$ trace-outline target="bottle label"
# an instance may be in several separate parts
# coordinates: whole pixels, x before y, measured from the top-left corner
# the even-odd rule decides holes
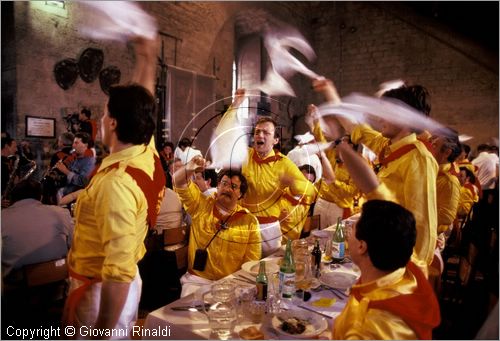
[[[295,272],[291,273],[284,273],[280,271],[279,273],[280,287],[281,296],[284,298],[292,298],[295,292]]]
[[[345,256],[345,243],[343,242],[332,242],[332,258],[337,259],[343,259]]]
[[[267,298],[267,287],[268,285],[264,283],[257,283],[256,286],[257,290],[257,294],[256,299],[260,301],[265,301]]]

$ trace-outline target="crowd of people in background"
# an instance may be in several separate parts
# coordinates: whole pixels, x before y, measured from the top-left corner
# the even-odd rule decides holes
[[[101,121],[101,141],[96,141],[97,125],[85,107],[79,115],[79,132],[64,132],[57,138],[57,147],[40,182],[25,177],[18,171],[33,158],[27,145],[18,143],[5,133],[2,138],[2,280],[14,286],[25,265],[67,256],[70,272],[70,288],[63,319],[64,324],[92,325],[96,328],[128,327],[135,319],[141,296],[141,277],[154,282],[150,267],[141,266],[141,260],[155,244],[162,251],[164,236],[183,225],[187,226],[185,241],[187,262],[180,274],[174,261],[172,271],[178,275],[184,296],[237,270],[247,261],[258,260],[275,252],[286,240],[302,238],[304,226],[313,215],[320,216],[320,229],[333,225],[339,217],[344,219],[360,213],[360,219],[348,236],[352,261],[361,268],[361,279],[354,287],[346,307],[335,323],[334,338],[353,338],[428,338],[439,322],[439,309],[430,279],[442,273],[447,244],[463,221],[474,212],[498,235],[498,145],[480,144],[474,159],[469,146],[459,142],[458,133],[432,134],[383,121],[380,132],[365,124],[356,124],[343,117],[338,117],[338,136],[326,136],[319,122],[316,106],[310,104],[307,113],[310,131],[296,137],[297,146],[287,154],[279,148],[279,124],[269,116],[256,117],[247,159],[240,169],[210,170],[210,159],[194,146],[190,138],[182,138],[177,144],[162,140],[155,148],[151,69],[145,64],[151,56],[151,45],[137,40],[135,47],[140,53],[133,78],[137,84],[113,87]],[[381,97],[400,100],[428,117],[431,110],[428,91],[421,85],[404,85],[386,92]],[[327,78],[313,81],[313,89],[335,104],[339,98],[333,82]],[[238,89],[229,111],[238,109],[245,96],[245,89]],[[334,141],[332,146],[312,154],[306,145]],[[366,299],[374,303],[361,313],[357,308]],[[495,278],[494,265],[484,270],[491,278]],[[365,148],[376,154],[375,160],[366,158]],[[477,243],[485,247],[488,237],[483,234]],[[124,115],[130,106],[140,108],[131,115]],[[404,305],[412,305],[416,310],[409,314]],[[84,301],[76,293],[86,288]]]

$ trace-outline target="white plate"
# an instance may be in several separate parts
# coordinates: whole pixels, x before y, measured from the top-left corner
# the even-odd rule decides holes
[[[353,274],[340,271],[334,271],[330,272],[325,272],[321,273],[320,280],[321,283],[330,287],[344,290],[351,287],[357,280],[357,276]]]
[[[280,313],[274,316],[271,321],[273,328],[278,332],[283,335],[293,338],[310,339],[318,335],[328,328],[328,324],[325,318],[315,313],[304,310],[289,310]],[[282,330],[281,326],[282,326],[284,320],[290,319],[291,318],[295,318],[306,321],[306,329],[303,333],[299,334],[292,334]]]
[[[244,263],[241,268],[248,273],[257,276],[259,271],[260,261],[250,261],[245,263]],[[266,266],[266,274],[273,274],[279,272],[279,268],[278,264],[274,262],[269,260],[265,260]]]

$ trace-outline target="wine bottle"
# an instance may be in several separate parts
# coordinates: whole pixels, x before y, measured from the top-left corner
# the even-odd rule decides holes
[[[295,293],[295,277],[296,273],[294,261],[291,246],[291,239],[288,239],[284,258],[280,266],[279,277],[280,289],[281,297],[287,299],[291,299]]]
[[[319,243],[319,240],[316,240],[315,245],[311,253],[312,259],[313,269],[313,273],[316,278],[318,278],[320,274],[321,260],[322,255]]]
[[[342,218],[338,217],[337,222],[336,230],[333,236],[332,241],[332,257],[334,262],[341,262],[344,260],[345,254],[345,238],[342,227],[340,223]]]
[[[265,268],[265,263],[264,261],[260,261],[259,270],[259,272],[256,278],[256,282],[257,294],[256,299],[259,301],[265,301],[267,298],[268,281]]]

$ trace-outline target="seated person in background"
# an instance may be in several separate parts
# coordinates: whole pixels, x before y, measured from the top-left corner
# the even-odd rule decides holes
[[[13,205],[1,211],[2,225],[2,276],[7,283],[10,277],[14,282],[16,276],[15,271],[25,265],[53,260],[65,257],[71,244],[73,233],[73,223],[69,211],[60,207],[49,205],[45,205],[40,202],[41,196],[41,188],[40,183],[32,179],[27,179],[18,183],[13,190],[12,195]]]
[[[55,165],[58,161],[63,160],[71,154],[72,146],[74,139],[74,134],[70,132],[66,132],[61,134],[58,138],[57,144],[58,146],[58,151],[51,156],[50,167],[56,166]]]
[[[175,149],[174,154],[174,158],[178,158],[183,162],[181,163],[185,164],[190,161],[193,157],[198,156],[202,156],[201,152],[199,150],[192,147],[192,141],[188,138],[182,138],[179,142],[177,147]]]
[[[202,193],[206,196],[211,196],[212,194],[217,192],[217,188],[211,186],[217,184],[217,174],[214,169],[206,169],[201,172],[195,172],[194,176],[193,181],[198,187]]]
[[[354,339],[432,339],[432,330],[440,324],[440,311],[438,302],[432,289],[423,273],[410,259],[416,239],[415,220],[411,212],[399,205],[389,201],[371,200],[363,205],[360,219],[346,235],[352,260],[360,269],[361,275],[358,281],[351,289],[351,294],[345,307],[335,321],[332,335],[335,340]]]
[[[173,176],[175,188],[192,219],[189,239],[188,258],[188,271],[181,277],[182,289],[181,298],[195,291],[202,286],[209,284],[226,276],[240,269],[242,264],[248,261],[261,259],[261,240],[258,221],[248,210],[238,205],[237,201],[244,196],[248,186],[246,179],[239,171],[231,170],[224,170],[220,172],[218,178],[217,193],[211,197],[205,197],[191,179],[196,170],[205,167],[205,160],[200,157],[196,157],[188,162],[186,166],[176,171]]]
[[[159,152],[160,159],[162,164],[162,166],[165,172],[168,172],[169,167],[168,169],[170,163],[174,160],[174,146],[172,142],[168,141],[164,143],[163,144],[161,149]]]
[[[460,173],[458,177],[461,185],[460,193],[460,197],[458,206],[457,213],[458,218],[465,218],[469,213],[473,205],[479,201],[479,189],[473,184],[476,182],[476,178],[470,168],[463,166],[465,167],[460,167]]]
[[[66,159],[69,163],[67,167],[65,163],[57,163],[56,166],[59,171],[66,175],[67,179],[67,185],[60,189],[57,196],[61,197],[85,187],[89,181],[89,177],[95,166],[95,158],[93,152],[89,149],[90,137],[87,133],[76,133],[73,144],[74,152],[72,153],[70,158]]]

